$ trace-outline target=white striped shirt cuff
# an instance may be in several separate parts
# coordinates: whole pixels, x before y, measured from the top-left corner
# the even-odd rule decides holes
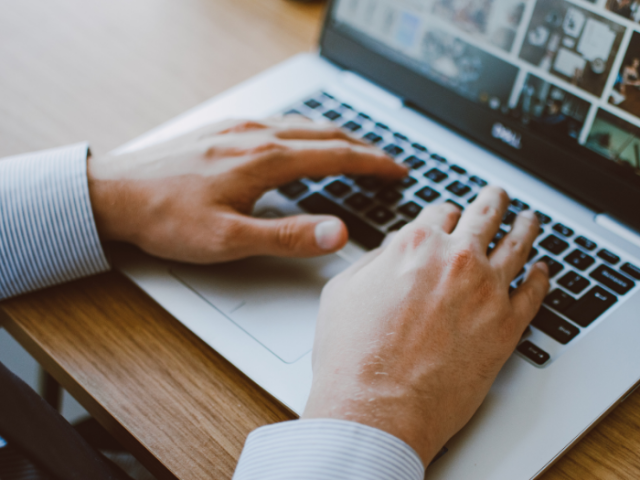
[[[0,300],[108,270],[109,266],[100,242],[90,202],[87,175],[87,163],[88,145],[83,144],[0,160]]]
[[[419,456],[411,447],[391,434],[359,423],[329,419],[314,420],[300,420],[282,423],[257,429],[249,435],[234,476],[234,480],[366,480],[423,480],[425,469]]]

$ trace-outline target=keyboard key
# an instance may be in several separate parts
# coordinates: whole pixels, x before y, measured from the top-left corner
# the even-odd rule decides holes
[[[333,96],[325,92],[322,92],[322,95],[327,98],[333,100],[334,98]]]
[[[412,146],[415,149],[421,152],[428,152],[428,149],[424,146],[418,143],[413,143]]]
[[[383,130],[390,130],[390,128],[386,125],[378,122],[378,123],[375,124],[376,127]]]
[[[408,224],[408,222],[404,220],[399,220],[399,221],[395,223],[390,227],[387,230],[389,233],[397,231],[401,229]]]
[[[591,273],[590,277],[619,294],[623,295],[627,293],[635,287],[635,282],[620,274],[606,265],[601,265]]]
[[[431,156],[432,159],[441,163],[447,163],[447,162],[446,158],[440,155],[434,153]]]
[[[550,355],[546,352],[535,345],[531,342],[527,340],[519,345],[516,350],[536,364],[542,366],[550,360]]]
[[[422,212],[422,208],[414,202],[409,202],[398,208],[399,212],[408,217],[414,219]]]
[[[301,182],[296,180],[296,181],[290,183],[286,185],[279,188],[278,191],[283,195],[291,200],[295,199],[299,197],[310,189],[306,185]]]
[[[358,116],[359,119],[369,120],[370,121],[372,120],[370,116],[366,114],[363,113],[359,113]]]
[[[378,191],[384,186],[384,182],[380,179],[376,177],[368,176],[359,177],[356,181],[356,184],[362,188],[369,191]]]
[[[640,268],[636,267],[636,266],[629,263],[625,263],[621,268],[621,271],[635,279],[640,280]]]
[[[527,204],[518,199],[512,199],[511,201],[511,205],[515,208],[522,211],[527,210],[531,207]]]
[[[430,179],[431,180],[436,183],[440,183],[448,178],[448,174],[445,173],[435,168],[434,168],[425,174],[425,177]]]
[[[465,169],[457,165],[451,165],[449,169],[461,175],[465,175],[467,172]]]
[[[295,109],[290,109],[284,113],[284,116],[297,115],[302,115],[300,111]]]
[[[373,204],[373,200],[361,193],[356,193],[349,197],[345,202],[345,204],[357,211],[361,211],[369,207]]]
[[[497,233],[494,237],[492,241],[495,244],[499,243],[507,234],[507,233],[505,230],[501,229],[499,229]]]
[[[481,178],[476,176],[472,176],[468,179],[472,182],[481,187],[483,187],[487,186],[488,182]]]
[[[595,263],[595,259],[589,255],[577,249],[564,258],[566,262],[567,262],[576,268],[582,271],[586,270],[590,267]]]
[[[470,204],[472,203],[477,199],[478,195],[474,195],[470,198],[469,198],[467,202]]]
[[[566,310],[565,315],[580,326],[587,327],[613,305],[617,302],[617,297],[598,286],[595,286],[574,304]]]
[[[416,195],[417,196],[426,202],[430,203],[434,201],[440,197],[441,195],[440,193],[430,187],[425,187],[417,192]]]
[[[590,285],[589,281],[580,275],[574,272],[569,272],[563,276],[557,283],[566,288],[571,292],[577,294],[581,293],[585,289]]]
[[[573,230],[559,223],[553,226],[553,230],[565,237],[569,237],[573,236],[574,232]]]
[[[502,223],[505,225],[512,225],[516,218],[516,214],[512,211],[510,210],[509,209],[503,218]]]
[[[461,197],[467,194],[471,191],[471,188],[458,181],[453,182],[453,183],[446,187],[447,190],[455,195],[459,197]]]
[[[567,242],[559,238],[554,235],[551,235],[546,238],[540,242],[540,246],[544,248],[553,254],[558,255],[565,251],[569,246]]]
[[[313,214],[323,214],[336,216],[343,220],[348,230],[351,239],[367,249],[375,249],[381,245],[385,237],[385,235],[377,230],[366,222],[337,204],[318,193],[314,193],[297,204],[304,210]]]
[[[538,249],[534,248],[532,248],[529,254],[527,262],[529,262],[538,255],[539,252]]]
[[[545,225],[551,223],[552,219],[547,215],[539,211],[536,211],[535,214],[539,220],[540,224]]]
[[[396,187],[402,189],[407,189],[413,186],[417,183],[416,179],[410,176],[408,176],[401,180],[396,183]]]
[[[312,99],[304,103],[306,106],[312,109],[316,109],[323,105],[322,104],[314,99]]]
[[[394,144],[390,144],[383,148],[383,149],[387,154],[393,157],[397,157],[398,156],[404,152],[404,149]]]
[[[402,141],[408,142],[409,140],[405,135],[396,132],[395,134],[394,132],[394,137]]]
[[[353,121],[350,121],[346,123],[341,127],[351,132],[355,132],[362,129],[361,125]]]
[[[312,177],[314,178],[309,178],[309,180],[315,183],[319,183],[325,180],[326,177]]]
[[[555,277],[558,273],[564,269],[564,266],[560,263],[548,256],[545,256],[538,260],[547,264],[549,268],[549,277],[551,278]]]
[[[366,216],[374,222],[380,225],[383,225],[389,222],[395,218],[395,215],[384,207],[378,206],[368,212]]]
[[[341,106],[345,109],[350,110],[354,110],[353,107],[345,103],[342,103]]]
[[[620,262],[620,257],[605,249],[603,249],[598,252],[597,256],[605,261],[610,264],[614,265]]]
[[[463,206],[453,200],[447,198],[446,203],[449,203],[457,207],[462,211],[466,210],[465,209]]]
[[[370,132],[363,136],[363,139],[373,144],[377,144],[383,140],[384,139],[380,136],[372,132]]]
[[[426,165],[426,162],[420,159],[415,156],[411,156],[406,159],[405,159],[403,163],[410,168],[416,170],[421,168]]]
[[[352,191],[352,188],[348,185],[341,181],[337,180],[324,187],[324,191],[325,190],[330,193],[334,196],[338,197],[342,197],[346,195]]]
[[[396,203],[403,198],[403,195],[397,191],[393,189],[386,189],[381,191],[376,195],[376,199],[385,204],[391,205]]]
[[[322,115],[330,120],[335,121],[341,118],[342,116],[341,114],[333,110],[329,110]]]
[[[549,306],[562,313],[574,304],[576,300],[572,297],[560,289],[556,289],[550,294],[545,298],[544,303]]]
[[[584,248],[587,250],[592,251],[596,249],[598,245],[594,242],[586,238],[586,237],[581,236],[575,239],[575,243]]]
[[[531,324],[538,329],[560,343],[566,345],[577,336],[580,332],[578,328],[566,321],[550,310],[543,306],[534,319]]]

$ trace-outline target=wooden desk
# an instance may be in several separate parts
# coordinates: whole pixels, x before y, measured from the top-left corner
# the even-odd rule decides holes
[[[96,152],[105,152],[293,54],[313,48],[320,28],[322,6],[300,5],[281,0],[0,0],[0,157],[89,139]],[[160,479],[230,479],[247,434],[258,426],[294,417],[209,348],[121,275],[111,273],[3,303],[5,326],[36,359]],[[569,479],[640,478],[640,394],[633,395],[544,476],[545,480]]]

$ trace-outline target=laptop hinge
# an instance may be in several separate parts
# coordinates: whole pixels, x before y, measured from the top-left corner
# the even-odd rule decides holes
[[[619,222],[607,214],[598,214],[595,218],[595,223],[620,237],[639,247],[640,247],[640,233]]]
[[[404,107],[404,103],[401,98],[374,84],[362,77],[350,71],[343,71],[341,79],[342,83],[349,88],[353,89],[360,94],[368,97],[377,103],[394,110],[399,110]]]

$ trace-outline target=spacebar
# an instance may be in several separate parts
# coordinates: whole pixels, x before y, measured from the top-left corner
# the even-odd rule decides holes
[[[351,239],[365,248],[370,250],[379,247],[386,236],[368,224],[366,222],[337,204],[318,193],[315,193],[297,203],[302,209],[310,213],[315,214],[332,215],[341,219],[346,225]]]

